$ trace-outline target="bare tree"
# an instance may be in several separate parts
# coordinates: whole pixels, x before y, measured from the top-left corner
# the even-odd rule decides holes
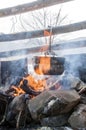
[[[14,33],[15,32],[15,28],[17,27],[15,27],[17,23],[17,17],[15,16],[11,18],[12,24],[12,26],[10,30],[10,33]]]
[[[16,16],[12,18],[12,27],[10,32],[14,33],[16,32],[27,31],[25,32],[32,30],[32,31],[34,30],[38,30],[39,28],[39,30],[49,28],[47,27],[51,28],[51,32],[52,31],[52,27],[55,27],[63,24],[64,22],[65,20],[66,22],[67,16],[68,15],[62,16],[62,7],[61,7],[56,11],[58,12],[54,12],[50,9],[44,8],[40,10],[35,11],[27,14],[27,15],[20,14],[19,16]],[[53,43],[57,41],[59,41],[57,40],[61,38],[57,36],[59,35],[48,35],[47,37],[39,38],[31,39],[30,38],[29,43],[33,43],[34,46],[39,45],[45,44],[44,48],[41,49],[42,52],[46,50],[46,45],[49,45],[49,43]],[[32,46],[32,44],[29,45]],[[45,34],[44,35],[45,37]]]
[[[60,7],[57,13],[54,13],[54,12],[44,8],[42,10],[38,11],[30,12],[32,13],[28,14],[28,15],[25,19],[24,15],[20,15],[19,17],[20,23],[24,31],[33,30],[42,29],[46,29],[48,27],[50,28],[61,25],[65,20],[67,17],[67,15],[62,17],[61,14],[62,16],[61,12],[62,14],[62,7]],[[37,43],[42,44],[44,42],[46,45],[49,41],[49,38],[51,37],[44,37],[46,38],[41,38],[37,39]],[[52,43],[53,43],[57,36],[53,35],[52,35],[51,39]]]

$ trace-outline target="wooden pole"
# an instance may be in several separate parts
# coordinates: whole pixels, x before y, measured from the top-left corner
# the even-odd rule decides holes
[[[45,30],[49,32],[50,32],[50,29],[42,29],[44,30],[40,30],[32,31],[24,32],[12,34],[1,34],[0,37],[0,42],[13,41],[18,40],[22,40],[26,39],[35,38],[44,37],[44,32]],[[53,35],[67,33],[77,31],[86,29],[86,21],[82,21],[84,22],[80,22],[67,25],[61,26],[52,27],[52,33]]]
[[[58,4],[68,2],[73,0],[38,0],[30,3],[28,3],[16,6],[3,9],[0,9],[0,17],[2,17],[14,15],[23,13],[36,10],[46,7]]]

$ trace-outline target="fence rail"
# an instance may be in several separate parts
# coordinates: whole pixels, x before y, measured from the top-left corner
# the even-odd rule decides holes
[[[49,28],[46,29],[33,31],[24,32],[12,34],[4,34],[0,35],[0,42],[13,41],[18,40],[22,40],[26,39],[35,38],[44,37],[45,36],[44,33],[45,30],[49,32],[50,32],[51,29],[47,29]],[[52,27],[52,33],[53,35],[67,33],[76,31],[81,30],[82,30],[86,29],[86,21],[82,21],[84,22],[80,22],[67,25],[62,26]]]
[[[5,52],[6,51],[0,52],[0,61],[15,60],[19,59],[23,59],[25,57],[29,57],[29,55],[34,55],[39,52],[40,53],[41,51],[42,55],[44,50],[45,52],[48,48],[48,46],[38,46],[40,47],[26,48],[27,49],[20,48],[19,50],[19,48],[16,50],[7,50],[9,51]],[[73,41],[69,41],[53,45],[52,46],[52,50],[55,51],[59,52],[60,50],[60,54],[64,53],[66,51],[69,53],[70,48],[71,49],[73,53],[74,51],[72,50],[79,50],[77,53],[80,53],[81,52],[82,53],[82,49],[80,52],[80,49],[81,49],[85,48],[86,49],[86,44],[86,39],[82,39],[82,40]],[[86,54],[86,50],[85,49],[83,52],[84,53]],[[11,47],[10,49],[12,49]]]
[[[14,15],[23,13],[36,10],[46,7],[48,7],[54,5],[63,3],[71,1],[74,1],[72,0],[39,0],[29,3],[24,4],[16,6],[3,9],[0,9],[0,17],[4,17]]]

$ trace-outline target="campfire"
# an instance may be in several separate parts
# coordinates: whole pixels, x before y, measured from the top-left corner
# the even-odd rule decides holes
[[[45,79],[41,80],[36,80],[33,76],[28,74],[29,75],[27,75],[20,80],[19,84],[13,85],[9,86],[11,87],[6,91],[6,94],[10,95],[16,97],[14,96],[19,96],[19,95],[27,93],[28,94],[31,96],[32,94],[32,96],[36,96],[46,89],[47,88],[46,81]]]
[[[49,89],[50,88],[47,84],[47,78],[40,79],[36,79],[36,77],[32,76],[34,75],[29,74],[27,75],[26,75],[20,79],[18,80],[20,81],[16,81],[16,83],[11,84],[11,85],[7,91],[5,93],[13,97],[18,96],[22,94],[29,94],[29,96],[33,97],[38,95],[45,90]],[[60,61],[62,60],[58,58],[57,60],[55,57],[45,56],[41,56],[39,57],[35,57],[35,63],[34,67],[35,73],[37,73],[40,77],[40,75],[51,74],[52,74],[52,70],[55,75],[57,72],[57,75],[63,73],[64,69],[64,64],[63,66],[64,62],[64,59],[62,59],[63,61]],[[54,63],[54,67],[52,66],[52,62]],[[55,67],[54,69],[55,65],[57,65],[57,70]],[[52,85],[52,80],[51,82],[51,87]]]
[[[79,116],[80,120],[76,117],[72,115],[76,110],[76,109],[74,110],[75,107],[77,107],[77,113],[81,110],[81,115],[84,110],[86,106],[85,105],[85,95],[83,96],[86,90],[86,86],[80,79],[73,76],[71,74],[65,73],[64,68],[64,60],[57,58],[44,56],[44,57],[39,56],[41,57],[35,57],[35,62],[34,69],[36,74],[41,75],[51,74],[51,76],[41,78],[37,79],[35,75],[28,74],[21,78],[17,79],[17,81],[13,83],[7,88],[3,90],[3,88],[0,89],[0,105],[1,103],[0,112],[0,125],[2,126],[9,125],[9,126],[18,128],[21,126],[25,126],[29,124],[29,125],[35,122],[36,123],[40,125],[38,126],[59,127],[66,126],[66,125],[69,127],[78,128],[80,125],[72,122],[75,120],[81,121],[81,116],[83,115]],[[81,127],[84,128],[83,122],[81,122]],[[55,72],[55,75],[57,72],[57,76],[52,76]],[[62,74],[59,77],[58,74]],[[82,110],[82,108],[83,104],[84,106]],[[54,63],[54,67],[53,65],[52,63]],[[83,118],[86,119],[86,117]]]

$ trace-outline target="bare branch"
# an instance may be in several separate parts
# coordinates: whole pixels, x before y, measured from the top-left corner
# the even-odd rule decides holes
[[[56,19],[55,26],[56,26],[60,18],[59,19],[61,12],[62,8],[60,8]]]
[[[17,19],[15,15],[15,20],[14,22],[14,18],[13,16],[11,20],[12,22],[12,26],[10,30],[10,32],[13,32],[14,34],[15,30],[15,26],[17,22]]]
[[[39,28],[44,27],[43,22],[41,21],[44,21],[39,18],[43,18],[41,17],[43,16],[39,17],[39,13],[34,15],[34,13],[32,13],[32,15],[36,23],[36,24],[40,24],[42,26]]]
[[[55,27],[57,25],[60,18],[62,8],[60,7],[59,11],[56,17],[55,23]],[[52,37],[52,43],[53,43],[55,36],[54,34]]]
[[[40,29],[39,23],[37,22],[37,18],[36,20],[33,13],[31,13],[33,17],[34,21],[34,24],[37,26],[35,27]]]
[[[61,19],[60,20],[58,24],[59,25],[66,19],[68,15],[66,15]]]
[[[21,25],[26,32],[28,30],[25,28],[23,23],[22,20],[21,13],[19,17],[19,18]]]

